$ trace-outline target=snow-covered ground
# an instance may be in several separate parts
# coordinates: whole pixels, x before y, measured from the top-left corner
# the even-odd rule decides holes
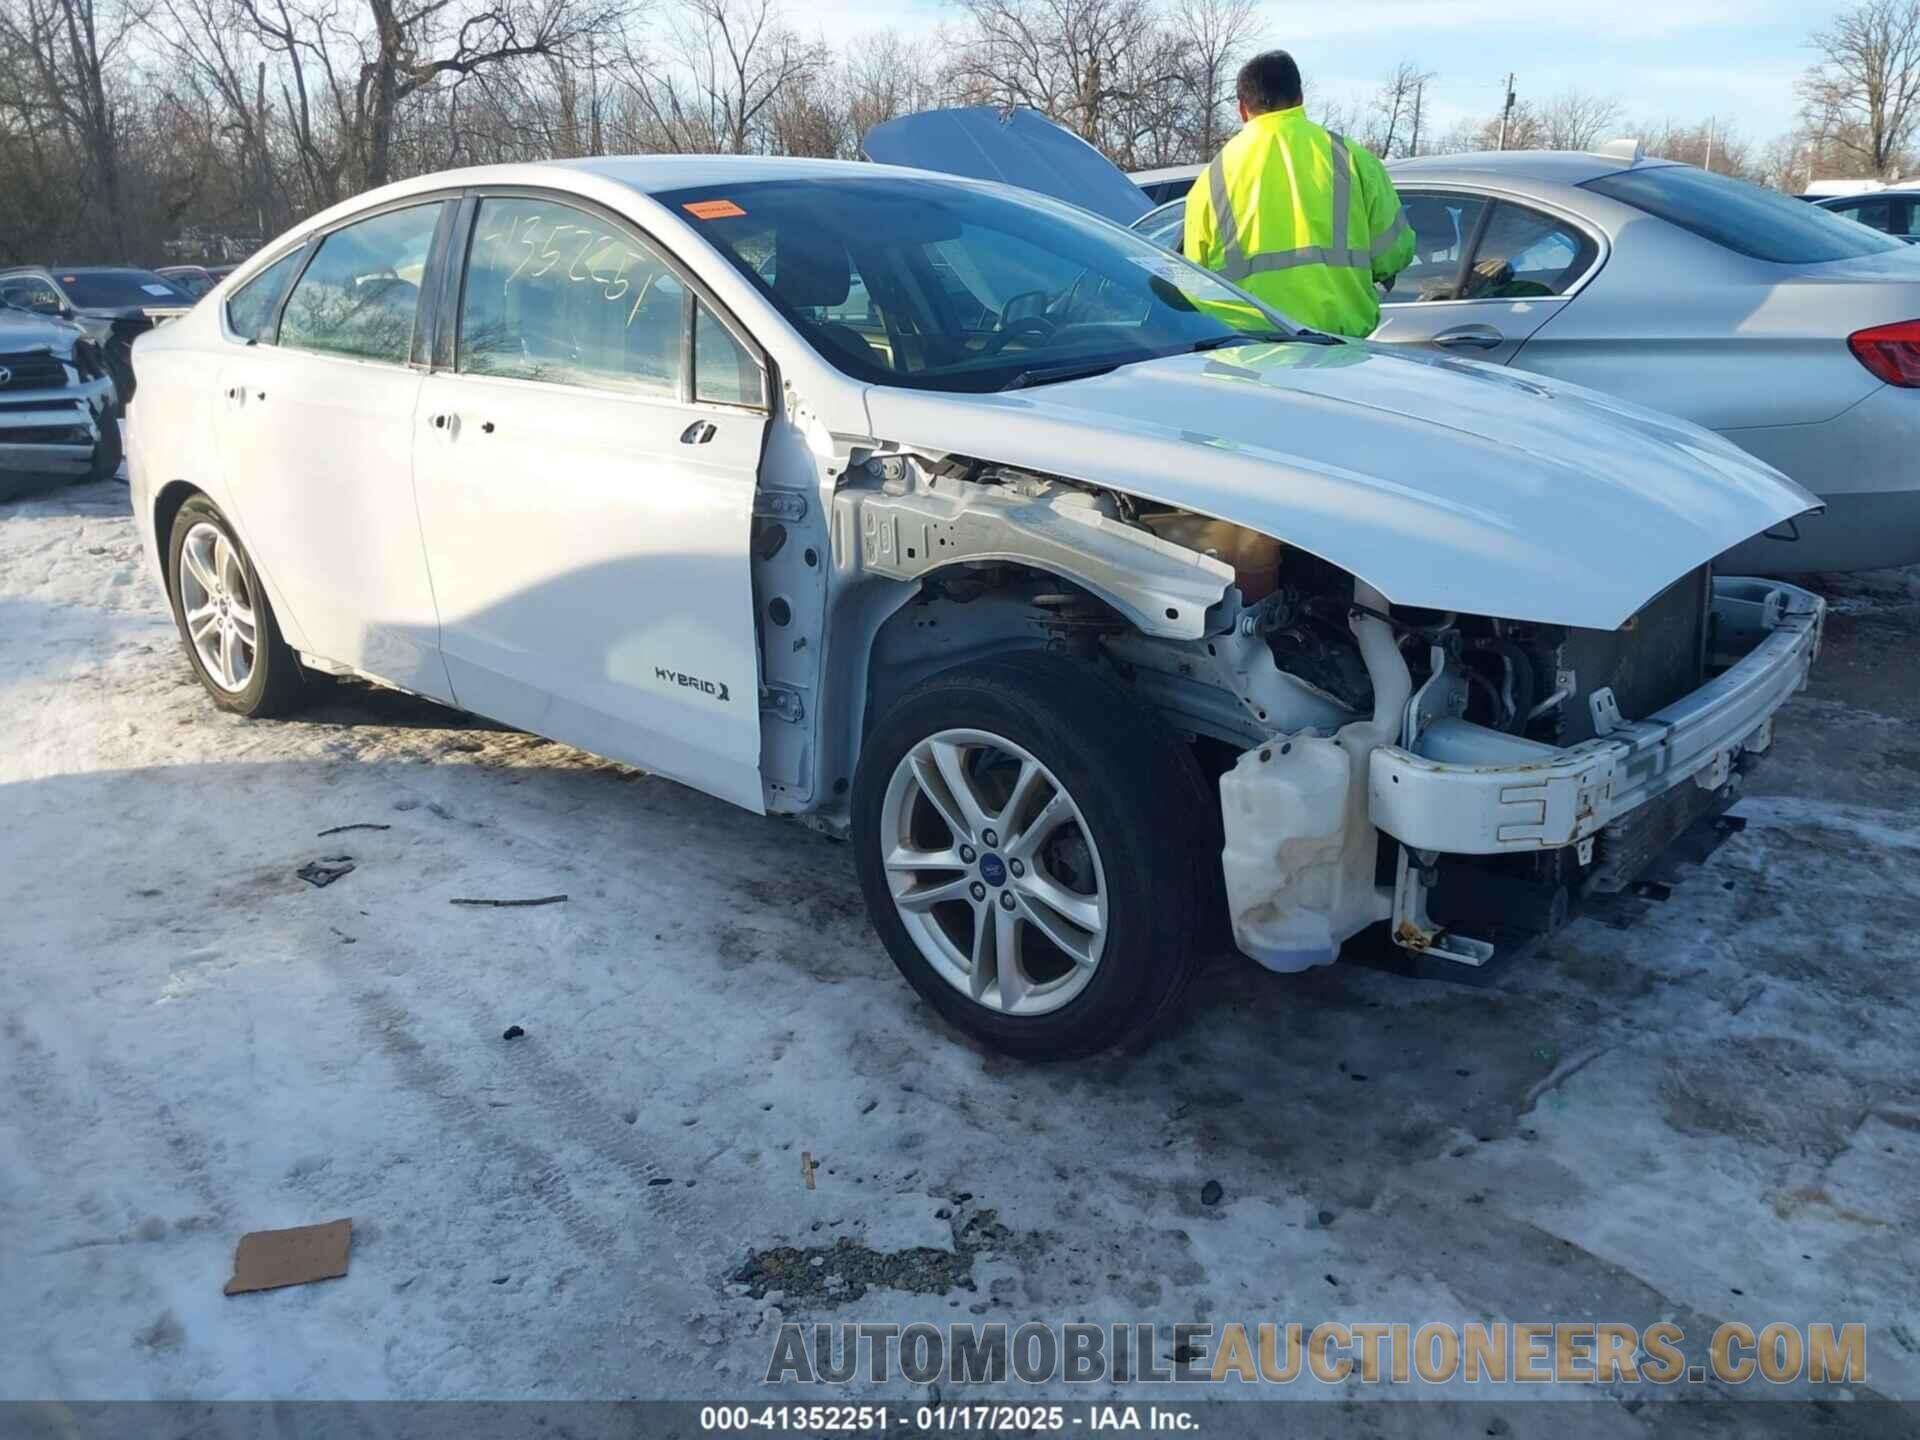
[[[103,483],[0,507],[0,1397],[736,1396],[759,1391],[776,1320],[1537,1320],[1867,1322],[1869,1394],[1920,1399],[1920,1075],[1915,983],[1920,944],[1920,571],[1841,582],[1827,652],[1741,811],[1751,823],[1631,930],[1582,919],[1542,953],[1475,983],[1393,974],[1384,958],[1289,978],[1221,957],[1172,1031],[1144,1048],[1075,1066],[1025,1068],[970,1047],[919,1005],[869,932],[844,848],[634,772],[390,693],[341,684],[300,719],[252,724],[216,712],[193,681],[136,546],[124,486]],[[353,1218],[352,1273],[343,1280],[228,1300],[221,1292],[241,1232]],[[755,1296],[751,1256],[836,1242],[812,1295]],[[1556,1431],[1638,1434],[1660,1410],[1587,1389]],[[532,909],[460,909],[449,899],[564,894],[567,903]],[[355,869],[324,890],[294,876],[308,860],[350,854]],[[897,1256],[915,1245],[955,1252],[943,1265]],[[1327,1423],[1361,1432],[1375,1422],[1338,1407]]]

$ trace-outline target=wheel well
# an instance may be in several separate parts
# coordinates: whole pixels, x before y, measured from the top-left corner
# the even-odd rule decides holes
[[[863,736],[894,701],[933,675],[992,655],[1039,649],[1073,655],[1110,670],[1097,644],[1100,634],[1133,629],[1126,617],[1110,603],[1057,572],[1030,564],[957,562],[922,575],[917,592],[879,627],[869,648]]]
[[[175,480],[164,486],[155,499],[153,509],[154,537],[163,575],[167,567],[170,536],[176,515],[188,499],[203,493],[187,481]]]

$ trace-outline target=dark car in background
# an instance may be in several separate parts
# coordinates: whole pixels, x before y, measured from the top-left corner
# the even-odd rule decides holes
[[[1901,188],[1854,195],[1817,198],[1812,203],[1911,244],[1920,244],[1920,189]]]
[[[0,298],[17,308],[77,325],[101,347],[122,407],[133,398],[134,378],[130,360],[131,344],[140,334],[189,310],[195,297],[154,271],[131,267],[18,266],[0,270]]]
[[[0,299],[0,500],[64,480],[107,478],[117,472],[121,461],[120,407],[101,346],[74,322],[21,309]]]

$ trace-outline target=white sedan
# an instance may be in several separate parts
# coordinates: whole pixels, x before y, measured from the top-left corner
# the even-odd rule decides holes
[[[1475,965],[1511,936],[1559,923],[1572,896],[1622,887],[1690,821],[1728,805],[1818,648],[1822,602],[1790,586],[1711,575],[1712,556],[1817,504],[1805,491],[1708,431],[1566,385],[1304,333],[1214,277],[1076,208],[994,186],[867,165],[678,156],[479,169],[410,179],[326,212],[270,244],[183,319],[141,338],[129,462],[137,516],[196,673],[221,708],[258,716],[295,707],[313,672],[364,675],[848,837],[876,928],[901,970],[938,1011],[985,1042],[1029,1057],[1087,1052],[1145,1026],[1179,995],[1202,934],[1229,929],[1241,951],[1281,971],[1332,962],[1345,939],[1384,920],[1404,946]]]

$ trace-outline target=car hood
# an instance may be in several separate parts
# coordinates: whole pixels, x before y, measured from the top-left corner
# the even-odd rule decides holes
[[[191,302],[166,301],[152,304],[121,306],[93,306],[75,307],[75,313],[81,317],[110,321],[143,321],[158,317],[182,314],[191,308]]]
[[[85,333],[82,328],[63,320],[9,307],[0,307],[0,353],[19,353],[45,349],[63,357],[70,354],[73,343]]]
[[[861,149],[871,161],[1014,185],[1077,205],[1125,226],[1151,210],[1153,202],[1120,170],[1082,139],[1032,109],[1017,108],[1005,113],[994,107],[970,107],[917,113],[888,121],[865,133]]]
[[[1704,429],[1588,390],[1450,358],[1404,355],[1372,344],[1256,343],[1129,365],[1098,377],[984,397],[876,386],[867,397],[875,436],[916,450],[960,454],[1076,479],[1233,522],[1309,551],[1369,582],[1397,604],[1596,629],[1615,629],[1673,581],[1737,543],[1821,504],[1792,480]]]

